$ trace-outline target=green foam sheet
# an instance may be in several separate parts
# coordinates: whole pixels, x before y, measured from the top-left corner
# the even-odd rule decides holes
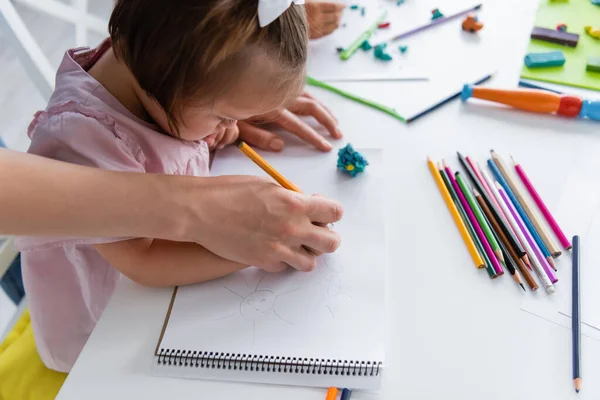
[[[580,34],[579,44],[574,48],[537,40],[531,40],[527,53],[562,50],[566,58],[565,67],[554,67],[539,69],[529,69],[524,65],[521,74],[522,78],[548,82],[596,90],[600,90],[600,73],[586,71],[587,60],[588,56],[600,56],[600,39],[595,39],[586,34],[583,28],[587,25],[594,27],[600,27],[600,7],[592,4],[589,0],[571,0],[567,2],[559,1],[541,0],[534,26],[555,29],[559,23],[565,23],[568,27],[567,32]]]

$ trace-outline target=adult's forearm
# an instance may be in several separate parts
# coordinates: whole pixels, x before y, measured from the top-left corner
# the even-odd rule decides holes
[[[0,148],[0,234],[17,235],[110,237],[155,237],[176,240],[185,240],[185,207],[177,207],[179,187],[194,184],[175,177],[136,173],[113,172],[69,164]]]

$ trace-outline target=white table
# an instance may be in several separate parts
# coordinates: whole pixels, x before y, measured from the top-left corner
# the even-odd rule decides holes
[[[432,180],[425,162],[427,154],[437,159],[446,158],[456,168],[455,150],[460,150],[483,162],[490,147],[507,156],[513,154],[519,158],[551,208],[556,211],[561,199],[561,187],[569,175],[578,173],[577,159],[600,149],[599,125],[583,121],[573,121],[477,104],[465,105],[455,102],[408,127],[382,114],[328,93],[314,90],[334,110],[348,139],[357,147],[384,147],[389,173],[387,181],[388,295],[388,328],[386,368],[382,393],[354,393],[354,399],[538,399],[600,399],[600,343],[584,337],[582,362],[583,390],[576,396],[571,379],[571,334],[569,330],[519,310],[524,294],[508,276],[491,282],[482,270],[475,269]],[[274,399],[322,400],[325,394],[323,390],[151,377],[152,356],[171,294],[171,289],[148,289],[123,280],[57,398],[63,400],[122,398],[165,399]],[[517,5],[519,0],[507,0],[486,4],[486,25],[499,27],[505,39],[497,50],[503,57],[492,86],[515,86],[536,7],[535,2]],[[559,263],[559,271],[568,269],[570,258],[566,255]],[[569,221],[562,223],[569,234]],[[543,302],[545,293],[536,293]]]

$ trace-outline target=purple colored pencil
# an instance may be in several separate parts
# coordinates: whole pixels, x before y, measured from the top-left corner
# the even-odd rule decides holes
[[[465,15],[477,10],[478,10],[482,7],[482,3],[472,7],[468,9],[449,16],[440,17],[433,20],[427,24],[409,31],[405,32],[394,37],[380,44],[388,42],[400,40],[408,37],[433,27]]]
[[[476,232],[476,233],[480,240],[496,274],[493,278],[503,274],[503,270],[483,231],[482,230],[470,206],[458,184],[451,169],[447,166],[445,166],[445,170],[458,197],[466,212],[468,217]]]
[[[543,271],[549,282],[544,282],[543,276],[540,275],[540,271],[536,271],[542,282],[546,288],[546,290],[550,292],[548,287],[559,281],[558,280],[543,254],[527,229],[523,221],[502,187],[498,185],[498,190],[500,195],[509,209],[511,214],[525,237],[529,246],[534,252],[530,255],[536,257],[532,261],[535,267],[536,261],[542,266]]]

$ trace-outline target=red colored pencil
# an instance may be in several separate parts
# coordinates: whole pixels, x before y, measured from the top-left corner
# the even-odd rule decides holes
[[[545,204],[529,179],[520,164],[518,164],[513,158],[513,162],[517,173],[530,194],[552,229],[563,247],[567,250],[571,249],[572,245],[561,229]]]

